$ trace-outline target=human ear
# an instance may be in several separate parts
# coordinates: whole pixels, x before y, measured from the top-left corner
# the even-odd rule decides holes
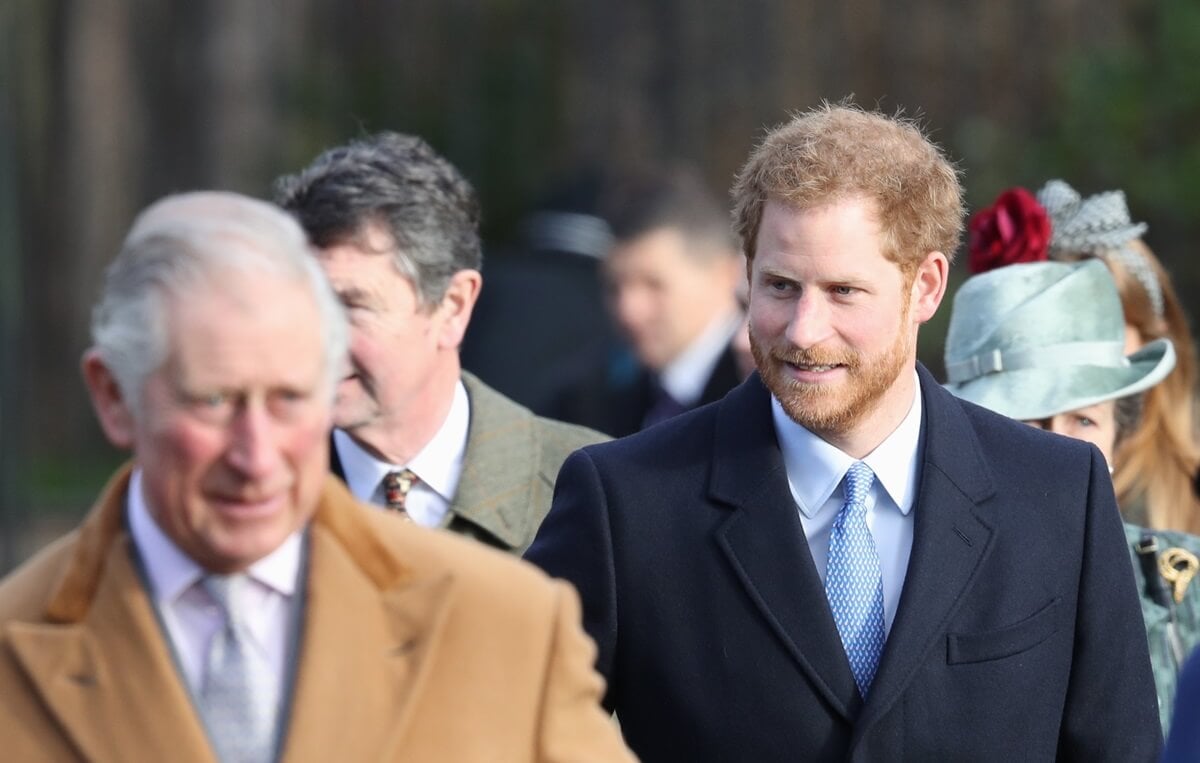
[[[457,272],[452,276],[438,308],[440,319],[438,344],[441,349],[457,349],[461,344],[482,286],[482,278],[480,272],[472,269],[465,269]]]
[[[114,446],[124,449],[132,449],[134,441],[134,419],[129,404],[124,398],[116,379],[107,366],[96,349],[92,348],[86,351],[81,361],[81,371],[99,422],[106,436]]]
[[[935,313],[945,295],[947,286],[949,263],[947,258],[941,251],[934,251],[927,254],[923,261],[919,264],[913,278],[910,294],[910,315],[917,324],[927,322]]]

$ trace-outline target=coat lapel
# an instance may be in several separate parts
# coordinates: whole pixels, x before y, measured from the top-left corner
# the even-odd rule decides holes
[[[438,647],[438,637],[453,598],[453,579],[446,575],[426,579],[406,567],[381,544],[363,514],[370,510],[356,505],[340,484],[331,481],[311,531],[309,581],[294,699],[284,751],[287,761],[377,760],[394,759],[407,730],[413,704]]]
[[[856,717],[862,704],[828,606],[824,590],[811,557],[791,492],[771,419],[769,395],[756,374],[724,398],[718,414],[710,495],[735,508],[718,531],[717,541],[734,568],[737,577],[786,650],[806,674],[819,694],[848,721]]]
[[[44,622],[10,623],[7,634],[15,656],[45,704],[86,760],[145,759],[189,762],[212,762],[206,736],[176,669],[132,561],[130,543],[122,527],[124,498],[129,472],[127,467],[114,478],[80,529],[71,560],[48,603]]]
[[[428,666],[435,660],[441,631],[454,596],[454,579],[448,574],[424,577],[410,570],[376,537],[368,508],[357,505],[339,480],[329,479],[311,527],[309,574],[297,677],[284,751],[287,760],[390,760],[402,741]],[[186,763],[214,763],[207,737],[171,656],[133,562],[130,542],[123,528],[124,500],[129,471],[127,466],[113,480],[76,535],[62,541],[73,544],[70,559],[48,601],[42,622],[10,622],[3,633],[32,687],[85,760],[168,760]]]
[[[345,477],[344,468],[341,462],[336,443],[331,431],[328,441],[328,445],[330,457],[330,472],[336,476],[340,480],[345,482]]]
[[[923,456],[914,520],[913,548],[897,613],[863,716],[854,731],[856,740],[894,704],[914,676],[926,654],[945,634],[946,624],[969,591],[981,563],[987,558],[993,543],[993,528],[979,517],[975,507],[995,493],[995,486],[980,446],[959,401],[943,389],[923,367],[919,367],[923,400]]]
[[[464,372],[461,376],[470,401],[470,423],[463,470],[451,507],[452,513],[491,534],[511,550],[521,547],[532,534],[530,505],[540,466],[540,447],[533,414],[498,394],[469,373]]]
[[[732,344],[727,344],[720,356],[695,407],[720,400],[731,390],[739,385],[741,378]]]
[[[470,421],[462,473],[446,519],[453,530],[462,531],[461,524],[469,525],[471,534],[481,530],[485,540],[511,551],[522,547],[533,534],[532,517],[527,508],[533,501],[534,482],[538,477],[541,450],[533,414],[492,390],[471,374],[463,371],[462,378],[470,403]],[[344,482],[345,474],[332,434],[329,441],[330,471]]]

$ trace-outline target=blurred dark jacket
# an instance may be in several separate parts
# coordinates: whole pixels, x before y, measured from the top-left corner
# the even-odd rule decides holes
[[[606,225],[596,217],[566,213],[544,213],[531,217],[519,247],[486,258],[483,273],[483,287],[462,346],[462,366],[506,396],[539,413],[546,413],[554,394],[575,372],[600,358],[616,338],[604,307],[599,271],[600,259],[612,243]]]

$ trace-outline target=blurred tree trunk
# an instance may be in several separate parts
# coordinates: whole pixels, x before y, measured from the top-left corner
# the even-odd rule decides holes
[[[131,19],[127,0],[60,0],[48,4],[27,4],[28,22],[44,21],[51,44],[32,51],[37,58],[15,85],[26,113],[17,129],[24,153],[32,154],[21,179],[23,188],[36,189],[28,198],[27,219],[31,221],[34,247],[24,258],[28,288],[24,316],[32,332],[24,386],[28,391],[23,442],[33,458],[77,459],[98,438],[77,371],[81,351],[87,346],[88,314],[102,270],[138,202],[134,196],[140,119],[131,54]]]
[[[19,212],[21,205],[18,195],[17,157],[18,149],[15,119],[16,89],[11,86],[0,90],[0,576],[16,563],[17,547],[27,511],[24,481],[18,479],[23,467],[20,410],[20,376],[15,370],[22,367],[22,261],[20,255],[20,243],[24,230]],[[13,83],[18,75],[17,58],[25,53],[16,35],[16,6],[10,5],[0,8],[0,82]]]
[[[281,46],[281,34],[287,27],[278,24],[273,4],[238,0],[208,0],[206,16],[203,22],[203,54],[200,61],[204,69],[212,74],[203,80],[201,110],[209,116],[210,128],[201,135],[201,154],[207,158],[201,178],[203,186],[229,188],[256,195],[264,194],[263,178],[279,160],[272,150],[278,125],[277,82],[276,70]]]

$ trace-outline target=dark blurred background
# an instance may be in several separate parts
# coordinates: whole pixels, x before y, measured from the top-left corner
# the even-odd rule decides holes
[[[0,572],[76,520],[120,456],[105,445],[89,409],[77,370],[96,284],[136,211],[165,192],[221,187],[265,197],[274,176],[307,163],[319,150],[364,132],[392,129],[420,134],[465,172],[482,194],[488,257],[507,257],[522,219],[557,184],[579,173],[674,161],[697,163],[714,190],[724,195],[737,168],[761,133],[793,111],[853,94],[858,103],[918,117],[963,169],[971,209],[986,205],[1005,187],[1063,177],[1084,193],[1124,188],[1134,216],[1151,224],[1147,240],[1173,274],[1185,304],[1195,314],[1200,272],[1193,249],[1200,227],[1200,5],[1191,0],[1019,0],[979,4],[950,0],[746,0],[738,4],[700,0],[470,0],[298,0],[294,2],[102,0],[5,0],[0,5]],[[938,373],[948,305],[922,335],[921,356]]]

